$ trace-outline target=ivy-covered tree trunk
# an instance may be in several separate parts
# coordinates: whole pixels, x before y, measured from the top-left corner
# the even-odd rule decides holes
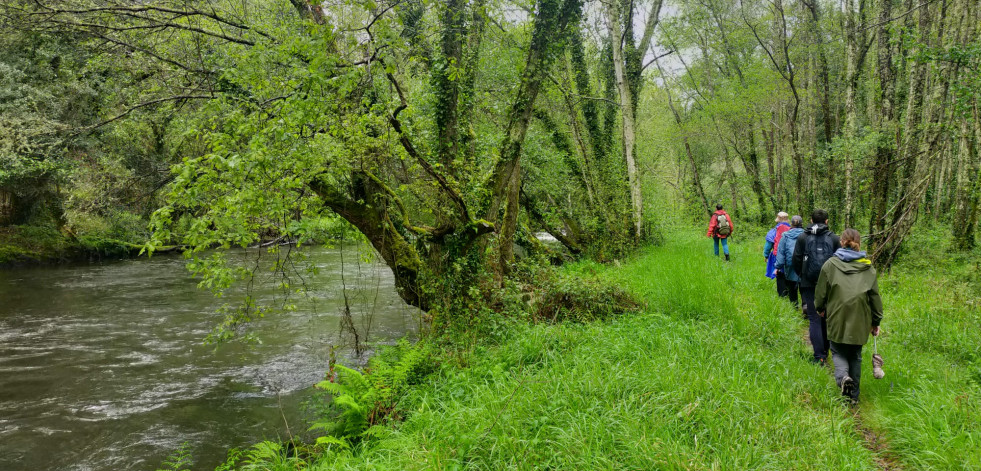
[[[959,155],[960,165],[957,177],[957,186],[960,190],[957,196],[952,227],[953,231],[953,247],[957,250],[969,250],[975,247],[976,241],[975,237],[979,216],[979,205],[981,205],[981,152],[977,149],[981,133],[976,131],[977,126],[972,126],[970,122],[965,119],[960,123]],[[973,111],[973,118],[976,123],[979,118],[976,105]]]
[[[621,26],[622,17],[632,17],[619,11],[620,2],[612,2],[606,9],[607,20],[610,31],[614,68],[622,118],[622,132],[624,156],[626,163],[632,212],[632,223],[635,239],[640,239],[642,230],[642,212],[643,206],[640,183],[634,154],[635,148],[635,133],[634,92],[627,81],[625,67],[622,39],[624,35]],[[632,36],[625,39],[632,44]]]
[[[877,79],[879,92],[876,110],[876,124],[882,135],[877,141],[871,171],[870,218],[868,234],[868,248],[870,253],[877,252],[886,240],[886,217],[894,176],[894,159],[899,133],[895,115],[895,75],[892,56],[892,48],[889,22],[891,18],[892,0],[879,0],[876,32]]]
[[[484,214],[486,220],[496,221],[498,239],[499,269],[502,274],[507,274],[514,256],[513,245],[517,224],[521,183],[520,166],[521,149],[534,111],[535,101],[547,74],[547,69],[564,47],[564,43],[553,41],[557,37],[566,37],[565,32],[570,25],[578,23],[583,9],[579,0],[540,0],[521,81],[509,115],[509,119],[499,158],[492,172],[488,186],[491,200]]]

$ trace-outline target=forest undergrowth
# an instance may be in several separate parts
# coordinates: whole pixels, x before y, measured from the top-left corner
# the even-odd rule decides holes
[[[962,469],[981,469],[981,332],[981,285],[972,266],[976,256],[947,256],[942,246],[912,254],[890,274],[879,274],[886,314],[878,351],[886,358],[884,380],[871,379],[871,345],[866,349],[861,404],[854,410],[840,400],[830,370],[807,363],[811,352],[800,335],[807,325],[763,275],[764,264],[757,241],[733,240],[733,261],[727,264],[712,255],[711,242],[691,232],[620,263],[602,265],[584,261],[564,267],[564,272],[622,286],[646,305],[639,312],[595,322],[515,323],[503,339],[478,345],[450,360],[426,345],[402,347],[380,357],[374,373],[342,373],[339,387],[331,387],[342,414],[332,414],[334,436],[321,438],[318,445],[264,443],[233,454],[224,469]],[[398,381],[399,397],[387,397],[390,419],[369,427],[349,421],[361,416],[358,402],[373,382]]]
[[[142,244],[97,235],[69,236],[63,234],[55,225],[43,225],[0,226],[0,267],[21,266],[49,263],[62,263],[74,261],[89,261],[113,258],[124,258],[136,256],[142,252]]]

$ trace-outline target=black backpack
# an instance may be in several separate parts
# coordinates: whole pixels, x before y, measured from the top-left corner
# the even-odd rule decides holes
[[[834,253],[834,242],[830,231],[826,231],[820,234],[809,234],[805,241],[805,247],[802,271],[801,276],[805,279],[813,283],[817,282],[822,268],[824,264]]]

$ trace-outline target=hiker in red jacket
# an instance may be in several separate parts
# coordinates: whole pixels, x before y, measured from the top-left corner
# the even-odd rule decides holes
[[[707,236],[714,239],[714,252],[717,257],[719,253],[720,240],[722,246],[726,261],[730,261],[730,257],[727,239],[734,231],[734,226],[731,218],[723,209],[723,204],[717,204],[715,213],[712,214],[708,229]]]

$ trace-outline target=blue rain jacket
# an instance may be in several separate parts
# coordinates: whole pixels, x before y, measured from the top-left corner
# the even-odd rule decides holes
[[[783,234],[780,241],[775,258],[775,268],[783,272],[787,280],[795,282],[800,282],[800,276],[795,271],[792,264],[792,260],[797,240],[804,231],[804,228],[792,228]]]

